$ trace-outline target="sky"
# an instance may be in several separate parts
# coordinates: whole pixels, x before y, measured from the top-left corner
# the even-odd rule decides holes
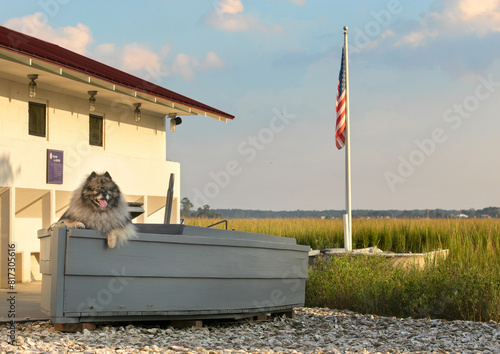
[[[352,209],[477,209],[500,204],[500,0],[380,0],[358,1],[314,0],[148,0],[106,1],[42,0],[36,1],[0,0],[0,24],[50,42],[110,65],[234,115],[235,119],[226,123],[205,117],[185,117],[175,133],[167,132],[167,159],[181,163],[181,197],[188,197],[196,207],[279,210],[345,209],[345,148],[339,151],[335,145],[335,108],[344,26],[348,26],[352,194]]]

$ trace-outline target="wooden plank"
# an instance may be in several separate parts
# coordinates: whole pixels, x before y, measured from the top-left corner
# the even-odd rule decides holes
[[[254,315],[256,316],[251,317],[251,321],[267,321],[268,319],[268,318],[267,314],[257,314],[259,315]]]
[[[296,240],[292,238],[283,237],[271,235],[230,230],[225,230],[214,228],[201,227],[188,225],[185,225],[183,231],[183,235],[192,236],[214,237],[219,238],[225,238],[243,240],[255,240],[288,244],[296,245]]]
[[[276,306],[272,308],[262,308],[258,310],[254,309],[240,309],[237,311],[220,310],[208,311],[161,311],[127,312],[124,316],[123,312],[108,312],[86,313],[77,313],[69,312],[62,318],[58,318],[54,323],[66,323],[109,322],[119,322],[124,321],[128,322],[135,321],[160,321],[183,320],[198,320],[221,319],[250,319],[256,316],[264,314],[271,314],[272,316],[283,315],[284,312],[289,312],[293,311],[293,306]],[[75,317],[69,317],[70,315]]]
[[[173,198],[174,190],[174,183],[175,175],[176,174],[172,173],[170,174],[169,185],[167,191],[166,200],[165,211],[164,220],[164,224],[170,224],[171,215],[172,209]]]
[[[222,237],[193,236],[164,234],[152,234],[140,233],[137,238],[129,241],[129,243],[146,242],[171,243],[210,245],[247,247],[260,248],[287,249],[308,252],[310,247],[293,243],[273,242],[267,240],[247,238],[245,239]],[[71,238],[79,237],[99,240],[102,247],[106,246],[106,236],[99,232],[94,230],[82,229],[69,229],[68,232]],[[219,230],[218,235],[226,235],[224,230]],[[272,241],[279,241],[286,238],[277,237]]]
[[[170,321],[170,325],[175,328],[193,328],[191,327],[198,328],[202,328],[203,326],[203,321],[199,320],[172,320],[174,321]]]
[[[51,244],[51,238],[49,237],[42,237],[44,238],[40,238],[40,272],[43,274],[50,274],[51,270],[50,248]]]
[[[100,312],[129,311],[148,311],[152,312],[165,311],[192,311],[191,313],[203,311],[227,310],[236,313],[242,309],[252,309],[256,312],[263,312],[273,308],[303,306],[304,302],[305,284],[305,279],[297,279],[298,284],[285,282],[281,279],[235,279],[137,278],[125,277],[121,279],[126,284],[119,288],[112,281],[114,277],[70,276],[66,276],[65,282],[64,303],[65,312],[87,312],[96,315]]]
[[[115,276],[152,277],[186,277],[221,278],[306,278],[308,257],[306,252],[275,249],[221,246],[206,244],[197,244],[137,242],[131,242],[126,246],[111,249],[95,240],[90,238],[70,237],[68,243],[66,270],[66,275],[92,275]]]
[[[136,229],[140,233],[166,234],[171,234],[178,235],[182,234],[182,232],[184,225],[178,224],[167,224],[169,225],[163,224],[135,224]]]
[[[90,331],[96,330],[95,329],[97,324],[93,323],[55,323],[53,328],[57,331],[66,332],[83,332],[85,328],[86,329]]]
[[[40,303],[40,308],[43,313],[47,315],[50,315],[51,303],[51,286],[52,288],[51,275],[49,274],[42,274],[41,294]]]
[[[135,226],[140,233],[151,233],[179,235],[208,237],[225,238],[240,240],[248,240],[272,242],[291,244],[296,244],[296,240],[292,238],[261,234],[248,232],[244,232],[232,230],[225,230],[217,228],[212,228],[196,226],[175,224],[166,225],[164,224],[135,224]]]
[[[50,237],[51,235],[50,231],[49,231],[46,229],[39,229],[37,232],[37,237],[41,239],[45,237]]]
[[[280,317],[284,316],[288,318],[294,318],[295,316],[295,311],[292,309],[284,311],[277,311],[272,313],[271,315],[274,317]]]
[[[63,317],[64,309],[64,292],[65,278],[64,273],[65,269],[66,249],[66,244],[67,236],[66,234],[67,228],[55,228],[52,232],[50,250],[51,259],[50,295],[50,318],[53,319],[59,317]],[[43,292],[41,296],[44,296]],[[44,303],[46,300],[42,300]]]

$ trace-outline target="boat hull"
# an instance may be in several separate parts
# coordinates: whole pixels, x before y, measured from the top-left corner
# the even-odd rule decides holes
[[[40,265],[42,276],[41,310],[48,315],[53,323],[69,323],[114,321],[228,318],[237,318],[266,313],[289,312],[295,307],[304,305],[305,285],[307,274],[309,247],[297,245],[295,239],[266,235],[182,225],[137,224],[138,238],[130,241],[124,246],[111,249],[106,246],[106,237],[98,231],[56,228],[49,233],[40,229],[38,236],[41,243]]]

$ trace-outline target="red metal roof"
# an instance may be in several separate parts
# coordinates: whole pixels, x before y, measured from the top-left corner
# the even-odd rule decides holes
[[[0,47],[15,52],[84,73],[88,75],[139,91],[198,109],[230,119],[234,119],[234,116],[177,93],[97,61],[63,48],[59,46],[12,30],[0,25]]]

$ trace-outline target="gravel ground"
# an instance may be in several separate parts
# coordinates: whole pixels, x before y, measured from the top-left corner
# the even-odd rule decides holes
[[[282,318],[278,317],[266,322],[249,322],[212,324],[199,329],[192,328],[184,329],[146,325],[133,325],[121,326],[101,325],[93,332],[84,329],[84,333],[64,333],[55,331],[52,325],[47,322],[16,323],[16,345],[8,345],[9,331],[8,324],[1,324],[1,336],[0,353],[7,353],[161,353],[183,352],[188,353],[278,353],[282,352],[291,353],[500,353],[500,324],[493,322],[486,323],[457,321],[401,319],[358,314],[350,312],[316,308],[297,308],[295,318]]]

